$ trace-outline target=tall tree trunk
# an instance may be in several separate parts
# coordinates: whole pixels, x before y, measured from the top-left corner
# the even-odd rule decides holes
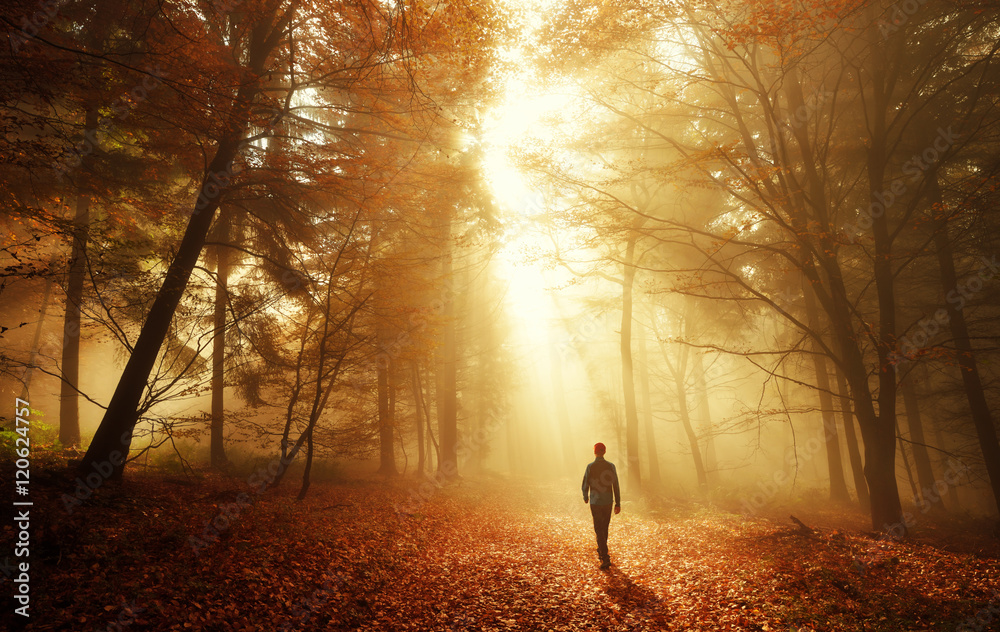
[[[944,217],[936,216],[934,222],[934,239],[943,290],[948,298],[949,324],[956,348],[959,367],[974,424],[997,508],[1000,512],[1000,444],[985,394],[963,309],[965,305],[964,297],[958,293],[958,281],[947,221]],[[935,175],[930,176],[931,195],[936,207],[941,210],[942,195]],[[935,213],[944,212],[938,209]]]
[[[661,484],[661,480],[653,421],[653,415],[651,400],[646,333],[645,329],[641,329],[641,334],[639,338],[639,369],[640,387],[643,415],[643,423],[647,449],[647,458],[649,465],[649,483],[652,488],[658,488]]]
[[[691,421],[685,383],[682,371],[676,371],[675,376],[675,383],[678,401],[679,412],[684,431],[688,439],[697,477],[699,488],[703,491],[707,490],[708,481],[699,446],[697,435]]]
[[[805,251],[801,262],[803,271],[816,290],[823,288],[822,302],[828,316],[843,373],[850,387],[854,413],[863,437],[865,449],[864,469],[870,496],[871,523],[874,530],[890,530],[894,536],[906,535],[895,472],[896,434],[896,384],[890,361],[896,338],[892,242],[881,196],[884,190],[887,144],[886,118],[890,103],[882,54],[869,56],[873,64],[864,80],[873,86],[867,115],[870,132],[867,154],[868,196],[873,209],[882,208],[884,212],[871,214],[875,250],[873,268],[878,307],[877,346],[879,388],[877,413],[872,390],[868,382],[869,370],[854,323],[854,304],[848,294],[832,235],[827,233],[819,235],[820,247],[815,254]],[[822,225],[829,225],[830,214],[826,190],[804,127],[796,127],[794,132],[801,150],[809,189],[809,201]],[[795,230],[803,235],[816,234],[806,221],[807,214],[793,213],[792,221]],[[797,108],[803,104],[801,86],[796,79],[789,83],[790,108]],[[872,27],[867,34],[870,51],[879,51],[882,47],[878,28]],[[802,200],[795,203],[804,208]]]
[[[67,282],[62,351],[62,379],[60,389],[59,439],[63,446],[74,446],[80,444],[79,405],[79,375],[81,332],[81,309],[87,265],[87,249],[89,233],[91,196],[80,187],[77,192],[76,207],[72,228],[72,243]],[[89,105],[85,115],[85,130],[96,130],[98,125],[98,112],[95,106]],[[86,166],[89,161],[85,157],[81,176],[85,181],[88,177]],[[98,142],[95,134],[92,142]]]
[[[686,381],[687,361],[689,350],[687,346],[682,349],[680,360],[676,365],[670,361],[669,355],[665,343],[657,337],[663,359],[674,379],[678,410],[684,432],[688,440],[697,477],[699,488],[702,492],[707,490],[708,480],[699,445],[697,434],[691,422],[690,411],[686,389]]]
[[[622,300],[622,312],[620,342],[622,373],[622,382],[625,412],[627,465],[627,476],[630,492],[634,494],[639,492],[641,485],[639,450],[639,432],[634,380],[631,344],[631,333],[633,316],[632,297],[635,273],[634,258],[636,238],[633,234],[627,243],[624,264]]]
[[[837,283],[831,284],[835,292],[836,311],[830,316],[853,402],[853,407],[864,441],[864,470],[869,492],[872,529],[879,531],[890,531],[895,536],[905,535],[906,527],[903,518],[895,472],[896,435],[894,406],[882,407],[883,392],[879,393],[880,409],[876,414],[873,397],[868,382],[868,371],[858,341],[858,337],[852,326],[849,304],[842,282],[839,278]],[[885,372],[894,373],[887,367],[880,376],[880,382],[885,382]],[[880,367],[886,367],[887,358],[880,358]],[[895,379],[893,374],[890,390],[895,392]]]
[[[432,381],[429,377],[426,381],[427,387],[426,393],[422,391],[422,400],[424,405],[425,417],[425,426],[427,437],[427,441],[434,450],[433,455],[434,462],[433,465],[430,458],[427,459],[428,471],[440,466],[441,458],[441,450],[438,442],[434,434],[432,422],[432,412],[431,405],[432,399],[436,400],[436,394],[431,393]],[[420,374],[419,363],[417,366],[418,377]],[[423,383],[422,379],[417,381]]]
[[[39,347],[42,335],[53,283],[50,277],[46,282],[40,309],[39,310],[39,319],[36,325],[31,347],[31,353],[29,363],[25,370],[21,394],[21,399],[28,400],[31,380],[39,352]]]
[[[816,379],[817,392],[824,430],[824,436],[828,465],[828,475],[830,483],[830,500],[837,502],[849,502],[850,498],[844,474],[839,438],[831,392],[831,387],[825,358],[818,346],[814,343],[813,353],[810,354]],[[802,283],[808,326],[818,333],[822,329],[814,295],[809,283]]]
[[[859,504],[864,511],[870,511],[870,499],[855,428],[855,422],[851,406],[851,401],[846,380],[838,370],[837,375],[839,397],[842,420],[855,489]]]
[[[902,435],[897,423],[897,434],[900,439],[899,444],[899,450],[905,471],[907,475],[907,479],[910,485],[913,502],[917,504],[919,503],[920,495],[916,480],[915,480],[908,456],[907,457],[906,445],[901,439]]]
[[[573,441],[562,371],[563,358],[553,340],[550,340],[550,375],[554,405],[560,434],[560,441],[562,448],[563,465],[562,472],[572,474],[575,470],[574,464],[576,462],[573,452]]]
[[[488,280],[481,284],[476,284],[466,279],[467,287],[474,287],[478,289],[476,299],[471,302],[467,295],[465,300],[469,310],[475,310],[476,316],[473,322],[482,323],[482,333],[474,338],[479,339],[478,386],[478,395],[476,405],[475,426],[472,430],[468,447],[470,454],[468,465],[475,473],[480,474],[484,471],[490,448],[489,436],[493,411],[502,396],[497,391],[500,363],[497,324],[496,317],[491,306],[490,287]]]
[[[888,222],[890,213],[883,207],[889,142],[886,119],[892,108],[892,83],[886,75],[884,39],[873,19],[868,33],[872,54],[870,112],[869,117],[870,133],[866,167],[871,208],[883,208],[883,212],[872,214],[872,233],[874,241],[873,269],[878,308],[878,338],[876,348],[878,363],[878,415],[872,415],[872,424],[862,423],[862,433],[869,426],[865,439],[866,452],[865,467],[871,494],[873,528],[890,531],[895,535],[905,535],[907,530],[902,514],[895,474],[895,455],[897,382],[892,363],[897,338],[896,325],[895,277],[893,255],[893,240]],[[856,408],[860,421],[864,422],[868,411]],[[861,376],[855,374],[855,380],[860,384]],[[874,8],[869,11],[874,17]],[[856,392],[852,382],[852,392]]]
[[[154,301],[101,423],[80,466],[81,473],[108,470],[107,464],[111,465],[110,478],[120,478],[124,468],[124,459],[130,448],[133,430],[138,418],[138,404],[147,385],[147,381],[171,322],[174,313],[183,295],[193,269],[197,262],[220,201],[219,194],[206,195],[208,185],[216,186],[207,176],[201,186],[201,195],[208,202],[191,216],[180,245]],[[227,173],[240,145],[236,138],[222,142],[209,167],[209,174]]]
[[[230,273],[230,253],[227,245],[216,246],[216,258],[217,262],[214,313],[214,329],[212,367],[212,385],[210,443],[210,460],[213,468],[222,469],[228,465],[224,443],[224,406],[226,335],[226,328],[228,300],[228,280]],[[230,239],[230,225],[227,213],[221,213],[217,222],[218,242],[222,244],[228,244]]]
[[[453,292],[449,292],[449,298],[445,302],[443,314],[443,340],[438,359],[436,375],[437,381],[437,391],[438,417],[441,447],[441,454],[437,469],[449,477],[458,475],[457,450],[457,327]],[[454,285],[452,247],[448,244],[443,264],[443,279],[449,288]]]
[[[518,425],[519,412],[515,409],[509,420],[505,425],[506,429],[506,438],[507,456],[509,473],[513,476],[517,477],[522,475],[520,452],[522,448],[519,440]]]
[[[300,501],[304,499],[311,484],[311,470],[314,454],[313,427],[311,425],[307,432],[306,438],[307,444],[307,450],[303,473],[303,479],[301,488],[296,500]]]
[[[920,489],[918,495],[918,501],[922,500],[929,510],[938,511],[944,509],[943,501],[934,490],[935,479],[929,453],[927,448],[922,418],[920,412],[915,382],[916,378],[915,372],[910,371],[903,381],[901,385],[912,450]],[[933,503],[931,498],[936,499]]]
[[[415,414],[416,432],[418,443],[418,458],[417,471],[418,475],[422,475],[425,471],[425,457],[424,426],[423,421],[424,417],[423,395],[419,377],[419,371],[416,359],[411,361],[411,373],[412,389],[415,406]]]
[[[948,498],[951,511],[956,512],[961,509],[961,503],[957,489],[957,485],[948,485]],[[942,432],[940,423],[934,423],[933,426],[937,445],[944,451],[948,448]],[[947,461],[947,457],[942,451],[937,460],[939,471],[947,471],[949,465]]]
[[[177,307],[185,291],[191,274],[198,260],[216,212],[232,177],[232,165],[239,151],[249,119],[250,109],[258,90],[257,81],[246,81],[240,88],[234,100],[235,108],[232,119],[231,133],[220,142],[199,190],[199,196],[178,248],[150,310],[100,425],[79,467],[81,474],[109,472],[104,478],[120,479],[131,444],[132,436],[138,417],[138,405],[147,386],[147,382]],[[294,3],[281,18],[275,19],[275,15],[261,16],[248,46],[249,71],[252,76],[260,77],[270,53],[279,42],[293,16]]]
[[[710,402],[707,391],[707,381],[702,354],[696,351],[692,356],[693,366],[693,372],[698,399],[698,415],[703,434],[703,460],[706,472],[706,476],[709,483],[713,484],[717,481],[718,469],[716,454],[716,443],[714,437],[714,428],[711,413]]]
[[[67,284],[62,355],[62,377],[60,395],[59,441],[66,447],[80,444],[79,407],[78,401],[81,330],[81,306],[86,269],[86,250],[88,237],[90,196],[80,194],[77,199],[76,212],[73,225],[73,243]]]
[[[398,472],[395,461],[394,446],[394,389],[393,370],[395,362],[388,354],[382,354],[377,365],[378,428],[380,451],[380,466],[377,473],[387,476],[397,476]],[[384,339],[387,334],[383,332],[381,337]],[[379,348],[387,348],[384,344]]]
[[[830,499],[839,502],[849,502],[850,498],[844,475],[839,437],[830,390],[830,384],[825,359],[815,352],[812,356],[814,368],[817,378],[818,393],[823,422],[830,484]]]

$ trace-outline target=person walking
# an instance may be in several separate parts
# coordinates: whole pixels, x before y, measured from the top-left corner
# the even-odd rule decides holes
[[[589,502],[598,546],[598,555],[601,561],[600,569],[607,569],[611,564],[607,542],[612,510],[612,499],[615,514],[619,514],[621,510],[620,488],[617,472],[614,464],[605,460],[606,448],[603,443],[596,443],[594,447],[595,460],[587,465],[582,483],[583,498],[585,503]]]

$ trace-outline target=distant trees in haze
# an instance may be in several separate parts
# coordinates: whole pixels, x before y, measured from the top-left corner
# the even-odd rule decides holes
[[[610,259],[644,279],[652,291],[685,295],[688,300],[740,311],[746,328],[765,318],[782,320],[788,334],[743,342],[723,327],[712,342],[681,337],[676,341],[745,358],[779,384],[813,387],[823,424],[832,498],[843,499],[847,492],[839,435],[845,434],[858,497],[870,508],[873,528],[906,531],[897,480],[897,455],[913,451],[922,479],[914,500],[922,502],[934,480],[918,409],[935,404],[910,392],[909,437],[902,435],[897,406],[905,380],[942,384],[961,376],[963,386],[948,391],[948,401],[967,397],[967,416],[948,428],[960,435],[968,427],[977,435],[980,469],[1000,500],[1000,477],[995,414],[977,359],[994,354],[987,343],[997,307],[988,292],[955,292],[996,246],[983,229],[994,221],[983,202],[994,197],[996,154],[988,140],[998,131],[996,101],[989,96],[997,78],[997,11],[983,6],[925,5],[901,25],[892,22],[893,3],[861,2],[778,4],[765,2],[688,5],[649,4],[640,0],[605,10],[570,1],[538,41],[559,81],[577,81],[591,116],[602,121],[574,140],[537,151],[530,165],[545,181],[561,183],[567,213],[610,218],[603,235],[622,235]],[[566,173],[559,152],[577,152],[598,165]],[[657,254],[641,263],[628,255],[633,249]],[[910,372],[919,365],[934,366],[933,376]],[[971,313],[979,324],[978,334],[964,326]],[[808,374],[790,358],[798,356],[812,366]],[[593,244],[580,239],[575,247],[593,250]],[[638,225],[638,242],[626,237]],[[661,191],[650,204],[648,190]]]
[[[511,364],[493,256],[505,240],[503,221],[485,177],[480,110],[497,103],[504,47],[518,36],[509,12],[492,3],[245,0],[237,3],[67,2],[24,32],[36,5],[18,0],[2,10],[10,44],[0,68],[7,91],[0,106],[11,131],[5,138],[0,213],[5,230],[3,293],[61,318],[58,360],[42,362],[29,350],[0,356],[6,378],[26,381],[32,366],[61,378],[60,441],[88,445],[83,471],[111,462],[118,477],[139,431],[148,444],[208,432],[212,465],[227,468],[226,440],[237,432],[288,459],[301,455],[307,474],[318,455],[376,456],[386,477],[414,467],[442,478],[478,468],[492,449],[492,421],[521,377]],[[677,486],[679,467],[704,495],[725,482],[734,447],[789,452],[775,470],[793,480],[804,444],[814,438],[831,500],[858,499],[877,529],[906,530],[899,481],[921,507],[954,504],[956,496],[935,491],[956,456],[1000,498],[1000,455],[996,427],[997,216],[1000,11],[984,4],[925,3],[901,22],[889,1],[668,3],[636,1],[606,4],[570,0],[552,11],[528,41],[537,75],[575,94],[574,113],[545,138],[526,138],[517,157],[547,198],[536,224],[551,246],[548,262],[594,292],[582,310],[606,315],[615,355],[613,371],[589,340],[573,340],[562,353],[532,351],[548,369],[539,392],[552,392],[553,470],[572,471],[579,431],[565,388],[570,372],[585,374],[594,388],[588,404],[620,440],[628,494]],[[126,366],[94,438],[79,435],[81,342],[97,331],[116,342]],[[210,419],[180,422],[159,417],[164,402],[211,393]],[[4,324],[26,342],[31,318],[5,305]],[[508,449],[525,443],[526,427],[514,422],[505,428]],[[583,313],[559,296],[556,311]],[[247,406],[239,414],[226,402],[227,393]],[[721,395],[753,393],[735,404]],[[510,449],[512,471],[525,460]]]
[[[5,166],[4,220],[20,243],[6,244],[6,255],[17,261],[43,237],[48,251],[33,268],[7,269],[20,280],[42,273],[60,278],[58,260],[68,260],[66,311],[68,339],[63,346],[63,443],[77,443],[75,409],[82,297],[96,293],[107,300],[101,318],[116,334],[128,355],[125,369],[80,468],[87,472],[110,461],[120,477],[138,422],[180,376],[212,375],[212,464],[225,467],[225,387],[234,387],[254,406],[285,402],[284,429],[257,428],[262,437],[275,433],[283,445],[301,444],[308,464],[330,398],[346,375],[359,391],[358,418],[371,427],[387,426],[390,458],[395,433],[383,378],[378,421],[366,415],[362,390],[369,373],[385,376],[374,359],[386,356],[393,371],[409,357],[427,356],[436,331],[415,336],[384,354],[387,309],[421,313],[443,287],[430,270],[448,253],[449,227],[478,210],[459,141],[472,94],[485,99],[482,76],[489,67],[499,13],[488,4],[406,2],[400,5],[262,1],[227,4],[200,2],[165,7],[153,3],[63,3],[42,25],[21,31],[21,18],[33,14],[31,3],[11,3],[3,11],[13,45],[2,64],[10,89],[2,107],[21,132],[7,140],[8,154],[23,157]],[[125,321],[114,306],[124,288],[103,285],[93,255],[112,246],[132,255],[131,265],[155,293],[137,296]],[[429,263],[395,267],[396,278],[385,277],[387,262],[415,244]],[[168,359],[174,373],[164,389],[154,383],[156,367]],[[400,294],[407,275],[429,287],[423,296]],[[201,333],[186,341],[178,334],[200,317]],[[60,254],[55,234],[69,236],[69,253]],[[149,236],[155,247],[136,250]]]

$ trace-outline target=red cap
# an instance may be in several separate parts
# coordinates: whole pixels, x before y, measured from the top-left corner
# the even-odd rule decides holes
[[[599,442],[594,445],[594,453],[598,455],[602,455],[606,453],[606,446],[602,443]]]

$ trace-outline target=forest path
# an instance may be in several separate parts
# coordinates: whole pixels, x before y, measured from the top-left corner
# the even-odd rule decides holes
[[[445,630],[504,629],[529,630],[636,629],[696,629],[701,619],[709,629],[723,629],[727,622],[748,630],[744,604],[730,604],[713,586],[728,575],[727,587],[734,571],[718,561],[707,567],[700,560],[720,554],[710,543],[724,543],[730,533],[725,521],[663,522],[629,512],[634,503],[626,502],[623,513],[612,517],[609,546],[614,564],[609,570],[600,570],[590,512],[578,489],[513,483],[468,490],[450,489],[431,499],[408,519],[421,524],[417,532],[419,563],[397,585],[402,593],[423,595],[421,600],[402,600],[393,594],[381,595],[378,610],[402,614],[400,621],[436,622]]]
[[[805,534],[792,525],[743,516],[694,502],[655,503],[625,499],[622,514],[612,517],[609,544],[614,567],[600,571],[590,513],[574,480],[557,485],[464,480],[439,487],[407,477],[385,482],[359,480],[315,484],[304,502],[297,502],[295,484],[262,491],[251,481],[205,473],[195,480],[151,472],[134,474],[120,487],[103,488],[68,512],[63,495],[71,479],[33,478],[30,630],[228,631],[327,630],[846,630],[954,630],[972,617],[991,617],[987,624],[972,619],[975,630],[1000,629],[1000,567],[995,550],[955,554],[918,541],[879,541],[859,532],[824,528]],[[14,621],[9,610],[0,615],[0,628]],[[13,529],[0,532],[5,545],[12,545]]]
[[[576,485],[568,481],[560,486],[519,483],[464,483],[433,491],[427,500],[397,516],[408,524],[399,540],[412,549],[412,556],[388,586],[371,596],[365,627],[388,630],[797,630],[953,630],[964,621],[1000,603],[1000,594],[988,587],[1000,585],[1000,567],[995,560],[955,554],[911,542],[895,542],[825,528],[807,534],[794,525],[756,519],[698,504],[652,505],[647,501],[625,502],[622,513],[612,518],[609,545],[614,567],[600,571],[590,513]],[[974,629],[1000,629],[1000,615],[991,624]]]

